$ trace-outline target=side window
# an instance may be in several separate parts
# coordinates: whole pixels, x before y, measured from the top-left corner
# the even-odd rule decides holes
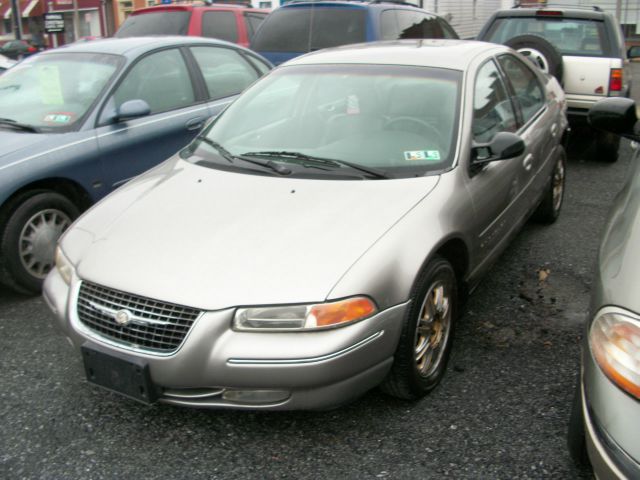
[[[249,54],[245,54],[248,59],[253,66],[258,70],[261,76],[264,75],[269,72],[269,71],[271,67],[263,60],[253,55]]]
[[[446,39],[457,39],[459,38],[457,34],[453,28],[445,21],[442,19],[438,18],[438,22],[441,28],[443,33],[443,37]]]
[[[209,98],[216,99],[238,94],[257,79],[258,75],[254,68],[237,52],[230,48],[214,47],[206,47],[192,47],[191,50],[202,72],[209,94]]]
[[[129,72],[114,94],[116,108],[120,107],[126,100],[141,99],[149,104],[152,114],[187,106],[194,103],[195,97],[190,77],[181,53],[176,49],[170,49],[151,54],[139,61]]]
[[[422,37],[427,38],[446,38],[444,33],[441,28],[441,24],[438,22],[436,17],[424,15],[421,22],[422,30]]]
[[[480,68],[476,77],[474,92],[474,113],[472,130],[474,140],[481,143],[490,141],[496,133],[504,131],[515,132],[517,128],[515,113],[502,81],[497,67],[493,61],[488,61]]]
[[[382,40],[392,40],[412,38],[422,38],[422,27],[420,23],[422,19],[419,15],[412,11],[406,10],[384,10],[381,15],[381,34]]]
[[[202,36],[207,37],[225,40],[232,42],[237,42],[238,37],[236,20],[234,12],[226,11],[213,11],[209,12],[205,12],[202,18]]]
[[[266,15],[265,14],[249,12],[244,14],[245,22],[247,26],[247,31],[250,39],[252,39],[259,26],[264,19]]]
[[[545,105],[545,98],[544,91],[536,75],[528,65],[511,55],[502,55],[498,59],[508,81],[512,87],[514,92],[516,101],[521,111],[524,123],[526,123]]]

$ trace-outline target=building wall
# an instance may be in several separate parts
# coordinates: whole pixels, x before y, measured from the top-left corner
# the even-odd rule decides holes
[[[444,17],[456,31],[461,38],[472,38],[476,36],[482,26],[493,12],[502,8],[509,8],[513,3],[509,1],[505,2],[502,0],[424,0],[423,8]]]

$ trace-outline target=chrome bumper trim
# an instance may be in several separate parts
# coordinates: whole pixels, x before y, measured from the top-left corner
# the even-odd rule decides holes
[[[384,335],[384,331],[380,331],[342,350],[330,354],[314,357],[291,359],[256,359],[234,358],[230,358],[227,360],[227,364],[234,365],[292,365],[316,363],[336,358],[363,347],[368,344],[376,340]]]

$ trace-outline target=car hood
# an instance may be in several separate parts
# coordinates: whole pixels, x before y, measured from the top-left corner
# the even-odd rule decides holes
[[[50,144],[52,138],[64,136],[60,134],[46,134],[25,132],[16,130],[10,127],[0,127],[0,167],[5,166],[15,161],[21,150],[28,148],[30,154],[38,153],[35,147],[41,144],[44,146]]]
[[[351,265],[438,184],[438,176],[393,180],[310,180],[235,173],[206,168],[180,160],[171,160],[124,186],[84,215],[63,238],[62,248],[74,265],[80,278],[123,291],[161,300],[208,310],[215,310],[234,306],[313,302],[322,301]]]

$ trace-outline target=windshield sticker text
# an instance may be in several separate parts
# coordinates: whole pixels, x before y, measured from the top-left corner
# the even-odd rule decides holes
[[[420,151],[404,151],[405,160],[410,161],[419,161],[421,160],[426,161],[440,161],[441,159],[439,150],[424,150]]]

